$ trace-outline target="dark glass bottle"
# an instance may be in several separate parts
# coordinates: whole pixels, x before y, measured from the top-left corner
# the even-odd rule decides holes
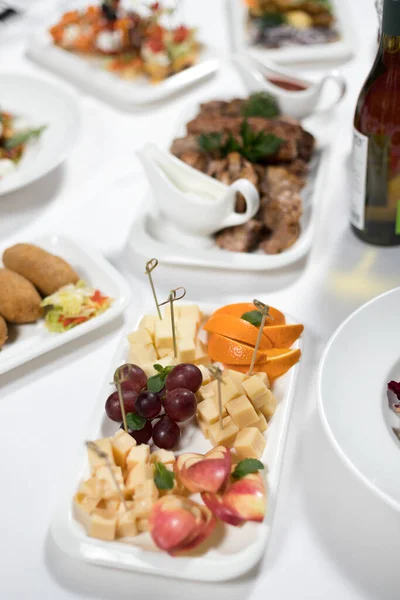
[[[376,245],[391,246],[400,244],[400,0],[384,0],[381,38],[377,57],[360,94],[357,105],[354,122],[353,167],[353,182],[351,216],[351,223],[354,233],[362,240]]]

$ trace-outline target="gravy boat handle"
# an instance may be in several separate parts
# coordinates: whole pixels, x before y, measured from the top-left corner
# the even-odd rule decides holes
[[[335,82],[339,88],[339,93],[338,97],[328,104],[328,106],[321,107],[314,111],[314,114],[322,114],[331,110],[341,102],[347,91],[347,83],[345,78],[336,70],[334,70],[323,78],[320,84],[320,91],[322,91],[327,81],[331,80]]]
[[[260,198],[258,190],[251,182],[246,179],[239,179],[230,185],[225,196],[224,201],[230,205],[231,209],[231,214],[224,219],[219,228],[225,228],[240,225],[245,223],[255,216],[260,206]],[[242,194],[246,202],[246,211],[243,213],[237,213],[235,210],[236,201],[238,192]]]

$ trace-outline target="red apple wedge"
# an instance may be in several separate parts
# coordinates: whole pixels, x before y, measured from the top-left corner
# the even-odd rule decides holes
[[[230,476],[232,463],[230,449],[220,446],[211,450],[205,455],[190,453],[183,454],[178,457],[175,464],[175,473],[177,477],[186,488],[193,493],[200,492],[208,492],[215,493],[219,491],[224,487]]]

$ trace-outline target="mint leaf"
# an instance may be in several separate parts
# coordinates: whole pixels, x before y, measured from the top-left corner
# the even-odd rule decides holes
[[[147,389],[152,392],[157,393],[162,390],[165,385],[165,382],[168,375],[174,367],[172,366],[162,367],[162,365],[156,364],[152,366],[158,371],[158,374],[150,377],[147,382]]]
[[[173,489],[174,485],[174,480],[175,476],[173,472],[168,470],[163,463],[157,462],[155,464],[155,468],[154,481],[158,489],[165,490],[169,490]]]
[[[219,150],[221,149],[222,141],[222,134],[217,132],[213,133],[207,134],[202,134],[197,137],[197,141],[200,151],[207,153]]]
[[[30,139],[38,137],[42,133],[46,126],[42,126],[36,129],[31,129],[24,131],[18,132],[12,138],[7,138],[4,142],[4,147],[9,150],[14,148],[29,141]]]
[[[252,310],[254,311],[247,312],[242,315],[241,318],[242,319],[248,322],[257,327],[260,327],[262,320],[262,314],[261,312],[257,310]]]
[[[279,116],[280,112],[276,99],[270,94],[266,92],[258,92],[250,95],[243,105],[241,111],[242,115],[245,117],[254,117],[273,118]]]
[[[236,479],[240,479],[244,477],[249,474],[255,473],[260,470],[264,469],[264,466],[262,462],[256,459],[252,458],[246,458],[241,461],[237,464],[235,469],[232,474],[232,477]]]
[[[142,430],[147,420],[139,415],[135,413],[128,413],[126,416],[127,426],[128,424],[129,429],[134,430]]]
[[[154,364],[153,367],[155,370],[161,373],[162,373],[164,369],[165,368],[161,366],[163,365],[158,364]]]

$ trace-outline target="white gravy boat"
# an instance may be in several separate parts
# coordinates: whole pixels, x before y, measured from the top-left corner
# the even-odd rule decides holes
[[[144,168],[153,192],[154,199],[163,219],[171,222],[186,238],[191,236],[197,239],[194,245],[210,245],[211,241],[209,236],[224,228],[243,224],[253,217],[259,209],[260,200],[258,191],[252,183],[245,179],[240,179],[228,186],[191,167],[168,152],[162,150],[153,144],[146,144],[137,154]],[[246,211],[238,214],[235,210],[236,195],[239,191],[246,200]]]
[[[231,58],[249,93],[265,91],[273,95],[276,99],[282,114],[301,120],[313,114],[320,114],[332,110],[343,98],[347,89],[347,85],[343,76],[337,71],[333,71],[316,83],[299,77],[290,70],[282,68],[271,61],[261,62],[249,55],[238,54]],[[317,108],[325,85],[329,80],[334,81],[338,88],[338,94],[329,105],[322,108]],[[306,88],[298,91],[287,90],[273,83],[269,79],[281,80],[283,82],[291,82]]]

